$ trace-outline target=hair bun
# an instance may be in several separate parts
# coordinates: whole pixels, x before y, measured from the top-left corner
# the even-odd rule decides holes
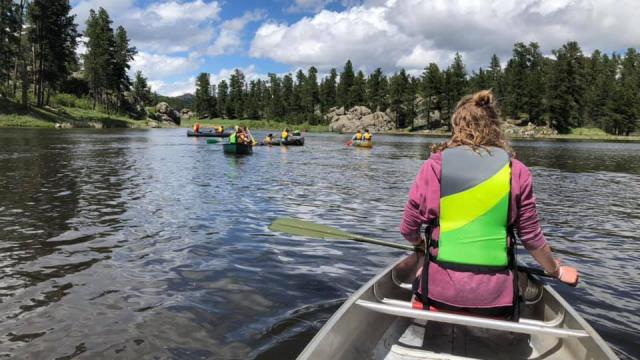
[[[483,90],[478,92],[477,92],[472,96],[472,100],[475,105],[479,107],[483,107],[491,105],[494,101],[492,91],[490,90]]]

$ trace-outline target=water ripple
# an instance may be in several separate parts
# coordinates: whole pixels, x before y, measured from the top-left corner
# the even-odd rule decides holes
[[[443,140],[393,136],[378,137],[374,149],[346,148],[340,135],[311,135],[303,148],[261,147],[250,157],[225,156],[218,145],[184,136],[183,129],[142,131],[92,131],[4,130],[0,135],[0,285],[0,355],[19,358],[110,357],[273,359],[294,357],[348,295],[402,253],[395,250],[351,242],[308,239],[271,233],[267,227],[275,217],[288,216],[312,220],[392,241],[399,241],[398,227],[408,190],[431,144]],[[640,357],[635,342],[640,334],[640,310],[637,230],[640,225],[640,144],[543,142],[516,142],[517,156],[532,168],[544,231],[563,262],[579,267],[584,281],[578,289],[557,288],[624,358]]]

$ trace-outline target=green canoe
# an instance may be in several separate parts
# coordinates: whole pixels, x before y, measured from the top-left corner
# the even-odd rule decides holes
[[[245,144],[234,143],[232,144],[223,144],[223,149],[224,153],[235,154],[240,154],[245,155],[252,154],[252,147],[251,145]]]

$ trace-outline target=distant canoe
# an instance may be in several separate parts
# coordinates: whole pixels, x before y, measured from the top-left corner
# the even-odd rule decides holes
[[[201,130],[197,133],[191,130],[187,130],[187,136],[190,137],[222,137],[220,138],[228,137],[232,134],[227,132],[225,133],[219,133],[212,129],[204,129],[206,130]]]
[[[353,146],[356,147],[368,148],[372,148],[373,144],[373,142],[371,141],[353,141]]]
[[[263,145],[280,146],[304,146],[305,141],[304,137],[293,137],[286,141],[282,141],[281,139],[275,139],[270,142],[272,143],[261,142],[257,144],[263,146]]]
[[[252,154],[253,150],[251,144],[246,144],[234,143],[232,144],[223,144],[223,149],[224,153],[233,154],[243,155],[247,155]]]

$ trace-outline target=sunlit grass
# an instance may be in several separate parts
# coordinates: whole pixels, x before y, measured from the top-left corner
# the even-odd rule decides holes
[[[138,121],[130,119],[125,116],[107,114],[91,110],[72,107],[61,107],[54,110],[34,107],[26,108],[12,101],[4,100],[0,100],[0,127],[23,127],[46,128],[53,128],[58,124],[65,125],[67,124],[73,127],[93,127],[116,128],[146,127],[146,121]]]

